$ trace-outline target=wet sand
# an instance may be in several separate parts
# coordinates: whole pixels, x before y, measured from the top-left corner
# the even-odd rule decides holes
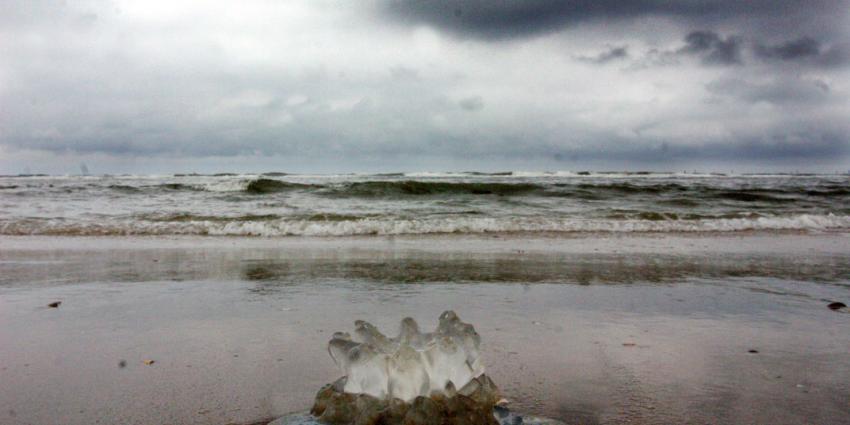
[[[400,318],[411,315],[427,329],[444,309],[453,309],[482,334],[485,365],[514,410],[560,419],[572,424],[727,424],[850,423],[850,313],[825,308],[830,301],[850,302],[850,237],[845,234],[741,234],[727,235],[574,235],[518,235],[332,238],[93,238],[3,237],[0,241],[0,424],[206,424],[249,423],[308,408],[317,389],[338,376],[324,346],[334,331],[350,329],[354,319],[366,319],[385,329],[395,329]],[[46,307],[52,301],[62,301],[58,308]]]

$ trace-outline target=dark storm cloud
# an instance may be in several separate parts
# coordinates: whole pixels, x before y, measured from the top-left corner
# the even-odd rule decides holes
[[[559,29],[568,24],[594,19],[628,18],[651,14],[666,14],[692,16],[715,12],[721,2],[708,2],[704,4],[647,0],[624,1],[610,0],[582,0],[574,1],[552,0],[512,0],[502,1],[480,0],[450,0],[435,2],[416,0],[388,0],[385,4],[386,10],[395,17],[404,21],[414,23],[426,23],[462,35],[481,38],[499,38],[522,37]]]
[[[836,23],[828,14],[842,13],[847,6],[843,0],[716,0],[694,1],[644,0],[623,1],[619,0],[449,0],[435,1],[409,0],[384,0],[382,8],[392,18],[408,24],[428,24],[463,37],[498,40],[507,38],[526,37],[558,30],[573,24],[602,20],[612,23],[621,20],[656,16],[680,20],[700,27],[732,20],[742,19],[748,21],[750,27],[759,28],[764,34],[779,29],[773,26],[773,21],[791,18],[810,20],[814,17],[824,17],[820,21],[823,32]],[[762,23],[758,20],[771,21]]]
[[[745,63],[744,56],[748,54],[750,59],[756,59],[766,64],[781,63],[820,68],[840,67],[850,64],[850,42],[840,42],[826,45],[810,37],[806,36],[775,44],[755,43],[744,43],[742,37],[735,35],[724,35],[713,31],[701,30],[688,33],[683,39],[683,46],[673,49],[664,49],[654,48],[647,51],[634,62],[632,68],[645,68],[655,66],[666,66],[680,64],[679,57],[697,57],[704,65],[741,65]],[[580,60],[590,61],[595,58],[581,56]],[[604,59],[603,54],[598,59]]]
[[[665,49],[654,48],[647,51],[632,64],[632,69],[643,69],[658,66],[681,65],[680,59],[688,57],[697,58],[703,65],[743,65],[742,55],[744,46],[740,37],[733,35],[724,36],[714,31],[700,30],[687,33],[682,40],[682,44],[679,48]]]
[[[762,45],[757,45],[755,49],[756,54],[761,57],[770,59],[793,60],[820,55],[821,46],[819,42],[809,37],[803,37],[798,39],[789,41],[778,45],[772,45],[768,46]]]
[[[677,51],[681,54],[695,55],[700,56],[703,63],[708,64],[726,65],[741,64],[741,39],[732,35],[725,38],[714,32],[710,31],[695,31],[688,34],[685,38],[686,45]]]
[[[850,42],[839,42],[829,46],[824,46],[821,42],[807,36],[781,43],[769,45],[763,44],[756,44],[754,50],[755,56],[768,61],[784,61],[828,67],[841,66],[850,63]]]
[[[629,56],[627,47],[623,46],[619,47],[614,47],[606,51],[600,53],[594,56],[580,56],[578,59],[585,62],[597,64],[605,64],[614,61],[625,59]]]

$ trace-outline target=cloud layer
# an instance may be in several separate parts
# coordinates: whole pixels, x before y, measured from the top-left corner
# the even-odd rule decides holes
[[[429,158],[428,164],[480,164],[504,167],[610,166],[676,169],[680,165],[746,162],[757,167],[789,167],[800,161],[843,169],[848,167],[850,52],[846,1],[676,2],[652,1],[448,1],[378,0],[359,6],[327,1],[144,2],[94,0],[66,3],[49,0],[0,2],[0,173],[14,173],[41,157],[46,172],[63,172],[62,158],[109,158],[119,165],[138,158],[165,163],[179,157],[198,165],[206,158],[283,158],[289,162],[342,171],[387,166],[415,167],[419,158]]]

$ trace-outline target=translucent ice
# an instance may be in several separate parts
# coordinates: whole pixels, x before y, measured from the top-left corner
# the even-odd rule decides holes
[[[451,397],[456,388],[462,388],[473,379],[485,373],[479,354],[480,337],[472,325],[462,322],[454,312],[446,311],[440,317],[436,332],[423,334],[413,318],[402,319],[399,335],[394,338],[387,337],[370,323],[359,320],[355,322],[354,340],[348,333],[336,332],[329,344],[329,353],[337,365],[347,376],[344,388],[345,393],[366,394],[375,397],[410,401],[419,396],[429,396],[436,392]]]

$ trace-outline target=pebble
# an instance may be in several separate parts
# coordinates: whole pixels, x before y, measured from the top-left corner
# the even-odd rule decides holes
[[[848,307],[845,304],[841,302],[835,302],[828,304],[828,306],[827,307],[832,310],[837,310]]]

